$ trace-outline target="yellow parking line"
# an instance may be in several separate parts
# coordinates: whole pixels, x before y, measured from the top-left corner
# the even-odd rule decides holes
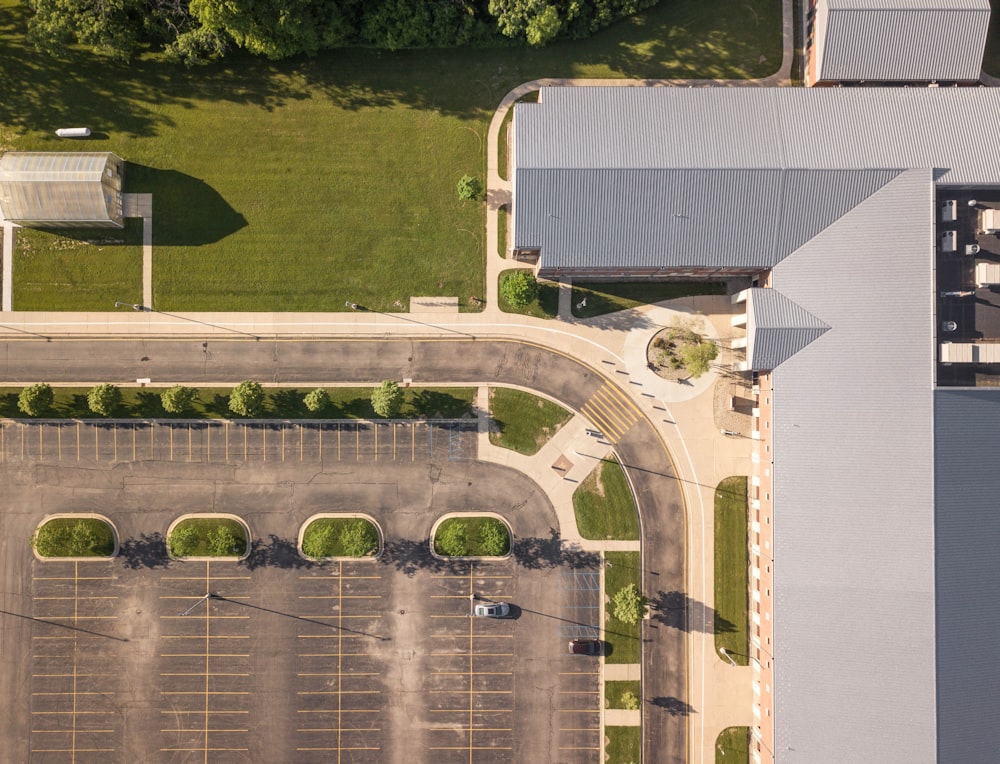
[[[200,696],[215,695],[250,695],[249,691],[223,691],[201,690],[197,690],[193,691],[161,691],[160,695],[196,695]],[[209,675],[205,675],[207,680]],[[206,711],[206,713],[211,713],[211,711]]]
[[[427,728],[431,731],[468,731],[473,728],[476,731],[503,732],[508,732],[512,731],[512,728],[503,728],[481,727],[469,728],[461,726],[449,726],[443,727],[435,727]]]
[[[356,424],[355,428],[356,436],[356,461],[360,461],[360,426]]]
[[[263,448],[262,446],[263,461],[266,462],[267,460],[267,450],[266,440],[267,428],[265,425],[262,429],[262,440]]]
[[[378,435],[379,427],[376,422],[373,426],[374,438],[374,461],[378,461]]]
[[[296,695],[363,695],[361,694],[375,695],[380,694],[380,690],[340,690],[320,691],[297,691]]]
[[[201,676],[206,675],[202,672],[161,672],[159,676]],[[208,676],[250,676],[249,673],[216,672],[215,672],[211,672]]]
[[[39,748],[32,748],[31,753],[71,753],[75,761],[75,753],[92,752],[112,752],[116,749],[110,748],[53,748],[49,749]]]
[[[230,458],[229,451],[229,423],[227,420],[224,424],[225,440],[225,459],[228,464]]]
[[[298,672],[296,676],[337,676],[337,672]],[[344,673],[343,676],[355,677],[374,676],[380,676],[381,672],[351,672],[349,673]]]
[[[462,708],[457,709],[427,709],[433,713],[466,713],[468,709]],[[513,713],[513,709],[475,709],[475,713]]]
[[[483,750],[488,750],[492,751],[501,750],[512,750],[512,747],[490,746],[471,746],[443,746],[429,747],[428,750],[468,750],[471,758],[472,751]]]
[[[160,657],[168,658],[173,657],[204,657],[227,658],[248,658],[249,654],[214,653],[213,653],[161,653]]]
[[[337,731],[336,728],[320,728],[312,727],[310,728],[297,728],[296,732],[333,732]],[[371,732],[380,732],[381,728],[365,727],[363,731],[366,733]]]
[[[32,711],[31,715],[44,715],[48,716],[53,715],[71,715],[78,716],[87,715],[91,716],[104,715],[109,716],[116,715],[120,712],[116,710],[90,711],[72,710],[61,710],[59,711]]]
[[[304,461],[303,460],[304,450],[304,428],[302,425],[298,425],[298,429],[300,437],[300,462]]]
[[[310,709],[306,710],[302,709],[297,709],[297,713],[304,714],[332,714],[336,713],[341,714],[377,714],[382,712],[378,709]]]
[[[247,752],[249,748],[210,747],[194,748],[185,748],[179,747],[177,748],[164,748],[158,749],[162,752],[191,752],[196,751],[200,752],[204,751],[207,759],[207,752]]]
[[[106,734],[115,732],[115,729],[87,729],[83,730],[77,730],[77,734]],[[48,730],[50,729],[31,729],[32,734],[62,734],[69,731],[65,729]]]
[[[78,421],[76,424],[76,432],[77,454],[77,461],[80,461],[80,435],[81,423]]]
[[[297,747],[296,750],[304,752],[309,751],[331,751],[335,750],[340,751],[373,751],[382,750],[378,747],[362,747],[358,746],[354,747],[346,747],[338,746],[337,748],[327,747]]]
[[[231,732],[248,732],[249,728],[228,728],[196,729],[174,728],[172,729],[161,729],[161,733],[199,733],[218,732],[222,733]]]
[[[161,710],[160,713],[165,715],[186,714],[203,714],[203,710],[186,710],[173,709],[169,710]],[[212,710],[210,713],[217,715],[232,715],[241,714],[245,715],[249,714],[249,710]]]

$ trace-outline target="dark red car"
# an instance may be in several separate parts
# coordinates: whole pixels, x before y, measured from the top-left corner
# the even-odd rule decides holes
[[[600,655],[601,649],[601,641],[597,639],[571,639],[568,644],[569,654],[589,655],[591,656]]]

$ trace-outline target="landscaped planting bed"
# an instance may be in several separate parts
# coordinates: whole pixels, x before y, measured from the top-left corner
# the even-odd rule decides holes
[[[374,523],[362,517],[350,516],[334,517],[324,516],[315,518],[308,523],[303,531],[300,546],[303,555],[313,559],[343,557],[360,558],[373,555],[380,550],[380,534]]]
[[[604,684],[605,707],[611,709],[637,710],[641,698],[640,681],[609,681]],[[629,697],[630,692],[633,703],[630,708]]]
[[[511,543],[510,531],[504,522],[494,517],[477,515],[453,517],[443,520],[435,529],[433,547],[436,554],[449,557],[501,557],[509,554]]]
[[[32,545],[39,556],[48,558],[71,557],[109,557],[114,554],[116,546],[114,529],[107,521],[93,517],[56,517],[43,522],[39,527],[32,539]]]
[[[233,518],[206,516],[192,516],[180,520],[170,529],[167,540],[168,549],[172,557],[241,557],[246,554],[249,543],[248,533],[244,525]]]

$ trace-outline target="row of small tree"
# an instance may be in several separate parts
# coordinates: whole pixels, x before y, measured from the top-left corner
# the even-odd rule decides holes
[[[229,410],[238,416],[253,417],[260,415],[264,410],[266,395],[263,386],[253,379],[245,380],[234,387],[229,397]],[[22,389],[18,397],[18,409],[26,415],[33,417],[42,416],[51,410],[55,397],[52,387],[46,383],[37,383]],[[105,383],[91,388],[87,394],[87,404],[91,412],[100,416],[111,416],[120,410],[123,398],[121,389],[116,385]],[[378,416],[389,418],[399,414],[403,401],[403,392],[395,381],[385,380],[374,390],[371,399],[373,409]],[[162,392],[160,398],[164,411],[173,414],[182,414],[191,410],[198,398],[198,388],[176,385]],[[308,411],[317,413],[327,409],[332,401],[326,388],[317,388],[304,395],[303,402]]]

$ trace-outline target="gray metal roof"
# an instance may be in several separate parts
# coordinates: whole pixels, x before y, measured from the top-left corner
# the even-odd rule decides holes
[[[6,219],[18,222],[33,223],[121,224],[121,159],[108,152],[9,152],[0,157],[0,209]]]
[[[904,763],[933,761],[937,743],[934,558],[934,379],[933,272],[934,190],[930,169],[905,171],[774,268],[771,283],[787,297],[832,328],[773,371],[773,511],[775,753],[780,764]],[[996,733],[978,729],[979,740]],[[977,701],[993,702],[996,692]]]
[[[830,327],[775,289],[752,288],[747,291],[747,359],[752,370],[772,370],[827,331]]]
[[[518,177],[514,238],[518,247],[537,247],[542,250],[544,268],[667,267],[770,267],[897,175],[898,171],[698,170],[569,170],[522,170]]]
[[[816,28],[817,75],[820,80],[871,80],[880,81],[903,80],[977,80],[980,74],[990,17],[989,0],[893,0],[820,0],[817,6]]]
[[[935,466],[936,540],[935,548],[937,661],[938,761],[942,764],[994,764],[1000,751],[1000,731],[996,703],[1000,690],[1000,665],[995,648],[1000,626],[1000,475],[997,464],[1000,435],[1000,389],[940,389],[935,392]]]

